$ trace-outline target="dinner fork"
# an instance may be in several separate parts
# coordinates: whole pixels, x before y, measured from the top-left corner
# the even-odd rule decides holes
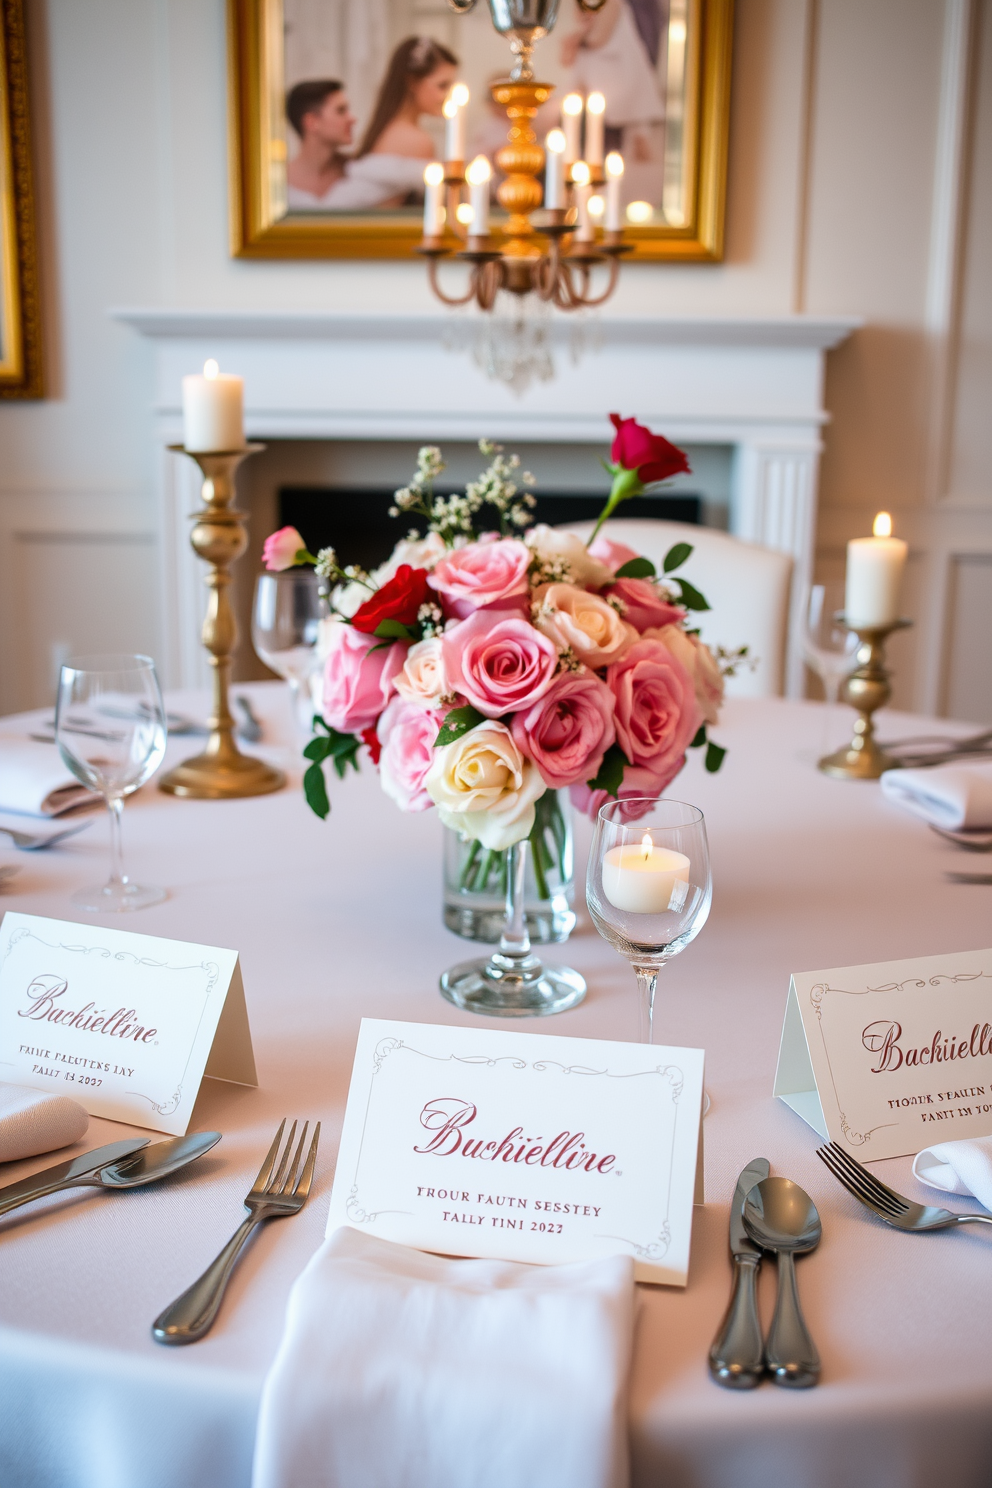
[[[92,823],[85,823],[50,834],[27,833],[0,826],[0,832],[11,838],[15,847],[24,851],[38,851],[47,849],[85,830]]]
[[[152,1327],[153,1337],[162,1344],[181,1345],[196,1341],[205,1335],[214,1323],[237,1258],[253,1229],[264,1220],[297,1214],[305,1204],[311,1188],[321,1124],[316,1124],[307,1157],[301,1171],[300,1164],[309,1124],[305,1122],[295,1154],[290,1162],[297,1126],[293,1121],[280,1161],[279,1152],[286,1123],[284,1118],[245,1201],[249,1214],[227,1244],[201,1277],[159,1315]]]
[[[972,1213],[953,1213],[943,1208],[921,1205],[906,1198],[887,1186],[835,1142],[817,1149],[817,1154],[843,1186],[881,1219],[897,1229],[918,1232],[937,1230],[966,1223],[992,1224],[992,1216]]]

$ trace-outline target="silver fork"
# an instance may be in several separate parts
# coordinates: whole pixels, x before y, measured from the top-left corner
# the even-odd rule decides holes
[[[295,1154],[290,1161],[297,1124],[293,1122],[281,1159],[276,1166],[286,1122],[284,1118],[245,1201],[249,1214],[227,1244],[201,1277],[160,1314],[153,1324],[153,1337],[162,1344],[181,1345],[196,1341],[205,1335],[214,1323],[237,1258],[253,1229],[264,1220],[297,1214],[305,1204],[311,1188],[321,1124],[316,1124],[305,1163],[300,1171],[300,1164],[309,1124],[305,1122]]]
[[[967,1223],[992,1224],[992,1216],[971,1213],[959,1214],[937,1207],[920,1205],[904,1197],[883,1183],[835,1142],[817,1149],[817,1154],[841,1184],[863,1204],[889,1225],[904,1231],[925,1232]]]
[[[25,851],[39,851],[53,846],[85,830],[92,822],[85,823],[50,834],[31,834],[14,830],[7,827],[0,827],[0,832],[11,838],[15,847]]]

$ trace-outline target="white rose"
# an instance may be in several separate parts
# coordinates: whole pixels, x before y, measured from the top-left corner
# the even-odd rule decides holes
[[[705,722],[714,726],[719,720],[719,710],[724,696],[724,680],[718,664],[707,646],[696,636],[687,634],[673,624],[664,627],[645,631],[643,636],[660,640],[686,669],[693,681],[696,697]]]
[[[480,842],[485,847],[499,852],[528,837],[535,819],[534,801],[544,793],[545,784],[534,764],[521,753],[507,727],[494,721],[481,724],[450,744],[437,748],[423,784],[437,806],[443,823]]]
[[[578,535],[539,523],[525,535],[525,541],[540,558],[548,562],[560,561],[568,565],[571,583],[595,589],[601,588],[613,581],[613,574],[608,566],[591,556],[584,543]]]
[[[538,587],[533,596],[533,623],[538,630],[560,646],[569,647],[580,661],[594,669],[615,662],[639,637],[635,628],[623,620],[612,606],[598,596],[571,584],[553,583]]]
[[[394,686],[402,699],[426,708],[438,708],[449,691],[444,668],[442,642],[440,637],[432,637],[418,642],[409,649],[404,666],[394,679]]]
[[[357,581],[351,581],[335,588],[331,596],[331,605],[336,614],[350,619],[364,602],[371,597],[372,590],[365,584]]]
[[[437,533],[431,532],[425,538],[417,539],[406,538],[398,541],[389,559],[372,572],[371,579],[374,587],[380,588],[395,575],[402,564],[408,564],[414,568],[424,568],[430,570],[446,554],[447,549],[443,540]]]

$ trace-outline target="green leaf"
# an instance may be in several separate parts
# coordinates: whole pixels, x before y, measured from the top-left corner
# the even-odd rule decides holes
[[[606,753],[599,771],[594,779],[587,782],[590,790],[605,790],[610,796],[617,797],[623,778],[624,771],[628,763],[627,759],[619,745],[614,743]]]
[[[349,763],[359,773],[359,767],[357,756],[358,742],[356,739],[353,750],[347,751],[342,750],[335,755],[333,761],[335,770],[339,778],[344,779]]]
[[[673,546],[667,553],[663,562],[663,570],[665,574],[669,574],[682,565],[689,557],[693,551],[693,546],[685,541]]]
[[[303,784],[305,797],[310,807],[321,819],[325,819],[330,811],[330,803],[327,793],[322,769],[320,764],[314,763],[306,771],[303,778]]]
[[[644,557],[635,557],[622,565],[615,571],[615,578],[649,578],[655,576],[656,570],[652,562]]]
[[[705,768],[707,772],[712,773],[719,771],[727,750],[711,741],[707,745],[707,750],[705,760]]]
[[[711,608],[703,596],[693,585],[683,578],[677,580],[681,588],[680,602],[682,606],[689,610],[698,611],[705,611]]]
[[[420,633],[395,618],[386,618],[381,621],[373,633],[376,638],[383,639],[408,639],[417,637]]]
[[[472,728],[484,720],[484,715],[471,705],[468,705],[449,711],[434,742],[434,747],[440,747],[451,743],[460,738]]]
[[[706,725],[705,723],[700,726],[689,746],[691,748],[698,748],[707,743]]]
[[[357,755],[357,751],[361,744],[361,739],[355,735],[339,733],[331,729],[328,741],[328,753],[336,757],[350,754]]]
[[[333,746],[330,739],[326,737],[318,737],[311,740],[306,746],[302,752],[307,759],[319,764],[332,752]]]

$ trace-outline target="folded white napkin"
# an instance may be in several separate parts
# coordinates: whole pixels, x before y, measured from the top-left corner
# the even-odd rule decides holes
[[[551,1268],[507,1262],[442,1259],[342,1228],[328,1238],[293,1285],[283,1339],[263,1391],[255,1450],[253,1488],[624,1488],[628,1480],[626,1394],[632,1341],[634,1300],[631,1259],[623,1257]]]
[[[903,769],[887,771],[881,777],[882,791],[888,798],[906,807],[934,825],[951,830],[992,828],[992,762],[976,762],[919,769]]]
[[[51,817],[62,816],[103,804],[102,799],[75,779],[65,767],[56,746],[6,735],[0,739],[0,811]]]
[[[88,1116],[83,1107],[70,1098],[11,1084],[0,1084],[0,1162],[11,1162],[69,1145],[79,1140],[88,1129]]]
[[[914,1160],[913,1169],[914,1175],[923,1182],[942,1191],[973,1196],[987,1209],[992,1211],[992,1136],[975,1139],[966,1139],[937,1144],[920,1152]]]

